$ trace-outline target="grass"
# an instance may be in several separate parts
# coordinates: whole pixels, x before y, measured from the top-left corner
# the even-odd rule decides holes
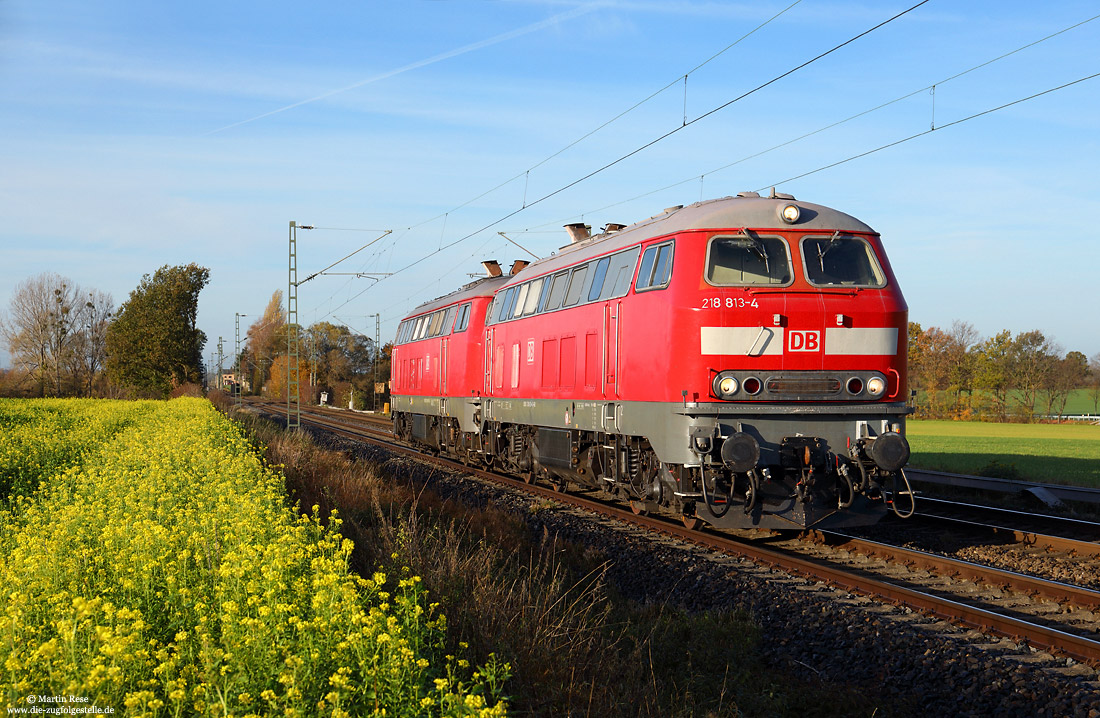
[[[1069,416],[1080,415],[1100,415],[1100,395],[1095,388],[1080,388],[1071,391],[1068,397],[1062,413]],[[982,414],[991,415],[992,410],[980,392],[976,392],[972,398],[975,416]],[[1022,416],[1024,413],[1021,408],[1022,397],[1020,392],[1013,390],[1008,395],[1010,414]],[[1039,415],[1047,414],[1046,394],[1041,392],[1035,401],[1034,412]],[[930,410],[928,391],[920,390],[915,403],[918,409]],[[948,392],[940,392],[939,399],[940,403],[950,403],[951,397]],[[1059,405],[1050,410],[1056,414],[1059,410]]]
[[[911,465],[917,468],[1100,488],[1100,426],[1081,424],[1003,424],[999,423],[913,420],[907,422],[907,434],[912,450]]]

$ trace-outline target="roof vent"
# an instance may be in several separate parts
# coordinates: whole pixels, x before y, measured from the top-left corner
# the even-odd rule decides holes
[[[512,265],[509,271],[509,276],[513,276],[517,274],[528,266],[530,262],[523,260],[515,260]]]
[[[496,260],[488,260],[482,262],[483,266],[486,270],[489,277],[497,277],[502,276],[503,272],[499,264]]]
[[[769,196],[770,199],[776,199],[793,200],[796,198],[792,195],[783,193],[778,193],[775,191],[775,187],[771,187],[771,192]]]
[[[591,227],[583,222],[578,223],[573,223],[565,225],[564,227],[569,235],[571,241],[575,243],[589,238]]]
[[[604,232],[607,233],[618,232],[625,228],[628,225],[617,223],[609,223],[604,227]]]
[[[663,214],[666,214],[682,209],[684,205],[680,204],[682,205],[678,205],[666,208],[663,210]]]
[[[746,191],[744,192],[740,192],[735,196],[738,198],[760,198],[760,193],[753,191]]]

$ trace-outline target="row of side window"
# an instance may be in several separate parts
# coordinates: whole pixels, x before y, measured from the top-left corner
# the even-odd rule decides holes
[[[468,326],[472,304],[468,302],[457,307],[453,306],[424,315],[402,321],[398,329],[396,344],[401,344],[444,335],[451,332],[451,327],[457,311],[457,319],[454,323],[454,333],[464,332]]]
[[[497,294],[489,309],[486,324],[493,324],[538,313],[549,312],[586,303],[613,299],[625,296],[629,290],[641,247],[633,247],[624,251],[595,260],[509,288]],[[671,276],[673,241],[648,247],[642,256],[641,268],[634,286],[636,292],[667,288]]]

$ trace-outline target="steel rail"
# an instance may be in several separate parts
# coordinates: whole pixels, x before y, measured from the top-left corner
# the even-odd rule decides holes
[[[824,536],[840,542],[829,544],[852,550],[866,556],[878,556],[900,563],[933,571],[941,575],[957,576],[971,581],[1006,587],[1025,593],[1039,595],[1060,602],[1065,602],[1084,608],[1100,608],[1100,591],[971,562],[942,555],[864,539],[833,531],[819,532]]]
[[[969,488],[989,492],[1007,494],[1030,494],[1048,504],[1060,502],[1076,502],[1092,504],[1100,504],[1100,489],[978,476],[911,468],[906,468],[906,474],[911,483],[919,483],[951,486],[958,488]]]
[[[991,523],[987,520],[977,520],[928,512],[927,505],[932,502],[945,504],[977,513],[985,512],[1017,517],[1022,521],[1043,522],[1049,521],[1087,532],[1100,533],[1100,524],[1072,519],[1064,519],[989,507],[944,501],[923,497],[921,501],[922,511],[918,511],[913,518],[926,523],[950,526],[959,526],[972,530],[987,532],[998,537],[1003,535],[1018,543],[1031,547],[1043,548],[1054,551],[1072,552],[1079,557],[1100,557],[1100,542],[1091,540],[1021,529],[999,523]]]

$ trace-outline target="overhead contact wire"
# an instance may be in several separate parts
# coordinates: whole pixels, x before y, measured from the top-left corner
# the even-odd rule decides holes
[[[701,120],[746,98],[757,92],[860,39],[928,3],[931,0],[922,1],[853,37],[742,94],[667,132],[587,174],[527,204],[486,225],[395,271],[395,275],[413,267],[447,248],[454,246],[516,215],[525,210],[575,186],[637,154]],[[679,82],[679,78],[672,84]]]
[[[758,157],[816,135],[920,94],[952,81],[1072,30],[1099,19],[1100,15],[1095,15],[1077,23],[943,79],[878,105],[794,138],[713,169],[698,176],[693,176],[605,206],[584,212],[584,214],[596,213],[695,181]],[[566,222],[579,215],[574,214],[567,217],[535,226],[545,227]]]
[[[651,94],[592,130],[524,171],[506,180],[444,213],[407,227],[405,232],[445,217],[451,213],[463,208],[522,177],[529,177],[530,171],[536,169],[592,136],[680,82],[686,80],[688,76],[702,68],[771,23],[794,7],[803,1],[796,0],[721,50],[697,65],[684,75],[677,78]],[[524,200],[523,206],[518,210],[475,232],[447,245],[442,245],[435,251],[422,257],[415,262],[396,271],[391,274],[397,274],[483,231],[548,198],[569,187],[563,188],[528,204],[526,200],[527,185],[525,181]],[[376,282],[334,309],[330,314],[354,300],[378,284]],[[685,117],[684,124],[678,129],[682,129],[691,123],[686,120],[686,94],[685,96]],[[610,165],[600,169],[597,173],[627,158],[623,157]],[[593,175],[591,174],[577,181],[582,181]],[[925,1],[909,10],[913,9],[930,0]],[[656,141],[659,141],[669,135],[664,135]],[[887,23],[897,18],[891,18]],[[644,147],[631,154],[646,148]]]
[[[724,48],[697,65],[684,75],[677,78],[570,143],[518,174],[453,208],[449,212],[457,211],[521,178],[589,138],[620,119],[681,82],[686,82],[687,77],[722,55],[781,16],[803,1],[796,0]],[[410,226],[411,229],[430,223],[444,216],[437,215],[419,223]],[[685,125],[686,123],[686,96],[685,98]]]
[[[907,142],[929,134],[943,130],[1039,97],[1100,77],[1100,72],[1098,72],[1041,92],[973,114],[968,116],[909,136],[847,158],[783,180],[777,183],[771,183],[755,191],[761,191],[768,187],[794,181],[817,173]]]

